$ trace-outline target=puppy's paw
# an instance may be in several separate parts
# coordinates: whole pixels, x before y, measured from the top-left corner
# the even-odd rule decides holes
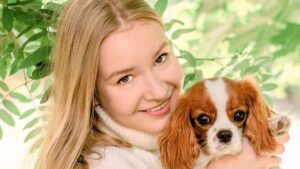
[[[272,167],[269,169],[281,169],[281,167]]]
[[[269,126],[274,136],[278,136],[286,134],[289,132],[289,129],[291,125],[291,121],[290,117],[289,117],[285,115],[278,115],[274,117],[272,117],[269,121]]]

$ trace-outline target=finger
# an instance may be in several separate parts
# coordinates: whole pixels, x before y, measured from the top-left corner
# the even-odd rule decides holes
[[[279,155],[284,153],[285,151],[285,146],[281,144],[277,145],[274,151],[271,155],[275,156],[273,155]]]
[[[280,144],[280,145],[277,146],[275,150],[275,153],[278,155],[283,154],[285,151],[285,146]]]
[[[275,139],[278,144],[284,144],[289,141],[290,138],[288,134],[284,134],[286,135],[276,136]]]
[[[269,158],[268,165],[269,163],[269,168],[278,167],[279,166],[281,162],[281,158],[276,156],[271,156],[273,157]]]

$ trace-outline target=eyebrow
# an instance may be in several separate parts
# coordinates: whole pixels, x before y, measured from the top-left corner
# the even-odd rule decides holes
[[[117,75],[124,74],[133,70],[135,69],[132,67],[128,68],[127,68],[120,70],[115,71],[108,76],[107,80],[112,78],[113,77]],[[154,59],[160,52],[167,44],[168,44],[165,40],[160,46],[153,56]]]

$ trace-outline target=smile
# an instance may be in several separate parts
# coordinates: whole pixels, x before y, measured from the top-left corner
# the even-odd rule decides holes
[[[171,108],[170,103],[171,97],[169,97],[169,98],[159,105],[155,107],[143,110],[141,111],[150,115],[157,116],[161,116],[169,113],[167,112],[170,112]]]
[[[160,110],[164,108],[168,102],[170,98],[164,102],[160,105],[156,107],[150,109],[144,110],[147,112],[152,112]]]

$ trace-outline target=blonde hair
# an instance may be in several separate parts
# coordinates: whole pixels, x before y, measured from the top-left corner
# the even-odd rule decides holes
[[[86,157],[92,152],[92,148],[95,144],[121,146],[131,146],[119,140],[110,137],[102,132],[100,126],[101,121],[93,109],[93,98],[98,98],[96,88],[99,64],[99,49],[101,44],[107,36],[118,29],[123,24],[132,21],[142,19],[155,21],[162,25],[161,18],[142,0],[71,0],[66,5],[61,15],[58,27],[58,31],[54,51],[54,63],[53,82],[51,95],[53,100],[50,113],[50,117],[47,128],[47,132],[37,164],[37,169],[59,169],[88,168]]]

